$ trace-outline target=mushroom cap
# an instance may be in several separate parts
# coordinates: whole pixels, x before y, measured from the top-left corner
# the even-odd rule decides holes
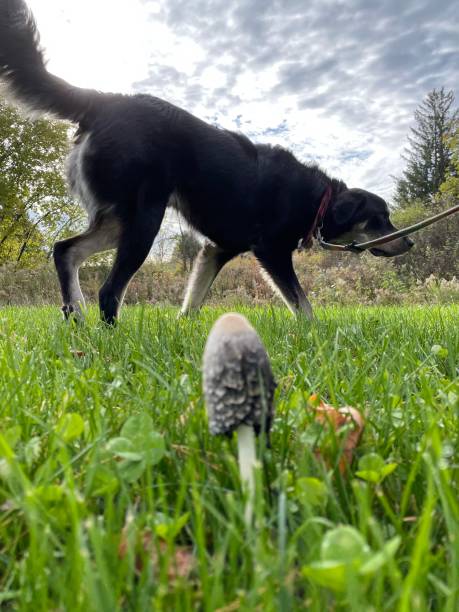
[[[203,386],[211,433],[215,435],[229,435],[242,424],[252,426],[257,434],[262,430],[269,432],[273,415],[273,394],[276,386],[267,353],[256,331],[242,315],[230,313],[219,318],[212,328],[206,343],[203,360]]]

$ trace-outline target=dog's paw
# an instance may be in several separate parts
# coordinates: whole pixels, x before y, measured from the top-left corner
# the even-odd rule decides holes
[[[80,307],[76,307],[72,304],[64,304],[61,309],[63,314],[64,320],[70,323],[81,324],[84,322],[84,316],[82,311]]]
[[[187,308],[185,309],[181,309],[178,313],[176,317],[177,320],[179,320],[194,319],[199,317],[201,312],[200,308]]]
[[[121,306],[121,302],[113,293],[102,288],[99,293],[99,304],[100,318],[103,323],[111,327],[115,326],[117,322],[119,311]]]
[[[100,324],[104,327],[109,328],[113,328],[118,324],[118,320],[116,316],[111,316],[101,313],[100,322]]]

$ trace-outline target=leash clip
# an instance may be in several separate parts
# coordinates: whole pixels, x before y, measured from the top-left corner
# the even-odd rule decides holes
[[[365,249],[360,246],[359,245],[354,239],[352,242],[344,246],[344,250],[347,251],[355,253],[362,253]]]

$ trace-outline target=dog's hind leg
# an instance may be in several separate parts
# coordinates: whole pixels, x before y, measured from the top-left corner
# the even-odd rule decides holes
[[[115,217],[107,215],[99,214],[87,230],[81,234],[58,242],[54,245],[53,256],[60,284],[63,301],[62,310],[66,319],[74,312],[77,317],[81,317],[85,302],[79,283],[78,270],[82,263],[93,254],[116,247],[118,241],[120,226]]]
[[[305,314],[309,320],[313,320],[313,315],[312,308],[300,284],[293,268],[292,257],[290,253],[281,255],[260,253],[254,253],[262,267],[262,273],[264,277],[276,292],[278,292],[292,313],[297,314]]]
[[[113,324],[116,319],[128,285],[131,279],[143,263],[148,255],[163,219],[166,207],[168,195],[160,199],[155,196],[154,201],[148,200],[146,193],[140,193],[137,200],[137,206],[123,221],[115,260],[111,271],[99,293],[99,302],[101,317],[106,323]]]
[[[188,314],[191,310],[199,309],[207,295],[213,282],[221,269],[228,261],[234,257],[234,253],[226,251],[211,243],[206,243],[199,252],[194,263],[192,272],[187,287],[181,311],[181,315]]]

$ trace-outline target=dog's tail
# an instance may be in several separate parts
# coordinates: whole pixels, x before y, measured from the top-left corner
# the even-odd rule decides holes
[[[95,91],[75,87],[48,72],[41,47],[39,33],[33,15],[23,0],[0,0],[0,77],[14,97],[32,111],[45,113],[49,112],[62,119],[80,122],[87,116],[96,100],[101,94]]]

